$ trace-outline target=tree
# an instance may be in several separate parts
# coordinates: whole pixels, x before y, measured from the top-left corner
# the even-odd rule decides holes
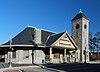
[[[89,44],[90,56],[90,60],[94,60],[93,56],[92,56],[94,52],[95,49],[93,36],[91,31],[90,33],[89,31]]]
[[[100,32],[97,32],[95,35],[94,40],[94,44],[97,50],[97,59],[99,59],[99,55],[100,45]]]
[[[90,53],[92,54],[94,51],[95,47],[94,46],[94,42],[92,32],[89,32],[89,45]]]

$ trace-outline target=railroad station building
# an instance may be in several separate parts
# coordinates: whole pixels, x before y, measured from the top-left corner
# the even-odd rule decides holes
[[[8,63],[9,63],[11,59],[12,64],[13,63],[26,64],[37,64],[54,63],[63,63],[76,62],[80,62],[89,61],[89,57],[88,42],[88,36],[89,24],[89,20],[81,11],[71,20],[72,24],[72,36],[69,35],[68,32],[64,32],[58,33],[42,29],[36,28],[35,28],[31,26],[26,27],[26,28],[13,38],[7,42],[1,45],[0,46],[0,60],[5,62]]]

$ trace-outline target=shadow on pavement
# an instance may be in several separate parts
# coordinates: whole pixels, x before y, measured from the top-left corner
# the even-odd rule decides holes
[[[99,72],[100,70],[100,64],[96,64],[82,63],[67,63],[65,64],[48,64],[43,66],[47,66],[45,67],[50,68],[61,70],[67,72]]]

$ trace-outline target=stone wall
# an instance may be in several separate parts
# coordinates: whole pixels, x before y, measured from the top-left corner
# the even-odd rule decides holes
[[[41,50],[34,50],[34,64],[42,64],[43,62],[44,59],[45,61],[45,53]]]
[[[27,64],[32,64],[32,50],[28,50],[29,52],[27,53],[29,53],[27,58],[24,57],[24,52],[23,51],[25,50],[16,50],[16,58],[13,58],[11,59],[12,63]],[[6,56],[5,61],[7,63],[9,63],[9,58],[10,52],[8,52],[7,55],[4,56]]]

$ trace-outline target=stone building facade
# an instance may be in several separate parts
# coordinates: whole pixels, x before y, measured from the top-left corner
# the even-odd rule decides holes
[[[84,61],[88,62],[89,60],[89,54],[88,43],[88,39],[89,25],[89,19],[81,12],[79,12],[72,20],[72,37],[76,44],[79,48],[78,55],[79,53],[79,58],[81,59],[78,59],[82,62],[86,62]]]

